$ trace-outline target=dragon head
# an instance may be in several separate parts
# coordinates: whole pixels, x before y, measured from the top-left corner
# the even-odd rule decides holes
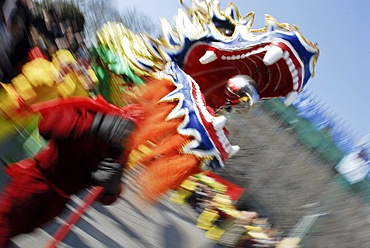
[[[225,10],[221,9],[218,1],[206,0],[190,0],[193,5],[185,10],[179,8],[174,27],[165,19],[160,20],[163,33],[157,40],[145,34],[139,35],[135,34],[121,24],[107,23],[97,34],[101,49],[103,61],[112,72],[129,78],[131,82],[135,82],[137,76],[157,76],[164,73],[171,78],[178,90],[182,89],[180,94],[170,94],[163,99],[171,98],[171,100],[180,99],[177,95],[184,95],[178,112],[182,114],[184,109],[200,109],[199,113],[207,115],[207,110],[201,106],[209,106],[216,111],[231,105],[237,105],[244,101],[248,107],[261,99],[280,97],[284,97],[287,105],[291,104],[310,78],[314,75],[314,69],[320,50],[312,43],[304,38],[296,26],[284,23],[278,23],[273,17],[266,15],[266,26],[260,29],[252,29],[255,13],[251,12],[242,18],[237,7],[233,3],[229,3]],[[178,76],[182,74],[186,74],[179,81]],[[183,93],[184,89],[189,90],[188,94]],[[188,106],[200,106],[191,108]]]
[[[160,39],[154,40],[147,37],[147,43],[150,50],[157,60],[176,61],[182,69],[198,83],[206,99],[208,105],[216,109],[224,106],[228,103],[239,102],[235,97],[241,98],[246,97],[254,102],[259,98],[286,97],[285,103],[288,105],[292,103],[300,90],[305,86],[307,82],[314,74],[314,69],[320,50],[312,43],[304,38],[296,26],[284,23],[279,23],[272,17],[266,14],[265,21],[265,27],[260,29],[251,29],[254,21],[254,13],[252,12],[243,17],[239,13],[238,8],[231,2],[224,11],[221,10],[218,1],[208,1],[192,0],[192,7],[187,9],[187,13],[180,8],[176,20],[175,29],[165,20],[161,20],[163,35]],[[245,85],[249,85],[244,91]]]

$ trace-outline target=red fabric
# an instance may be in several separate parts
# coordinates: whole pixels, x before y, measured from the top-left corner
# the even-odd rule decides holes
[[[19,173],[23,173],[24,170],[29,168],[30,167],[34,166],[35,160],[31,159],[33,158],[28,158],[26,159],[25,159],[16,163],[17,164],[11,164],[5,167],[5,171],[9,176],[14,177],[18,175]]]
[[[92,185],[91,172],[96,170],[98,163],[103,159],[109,156],[109,145],[93,143],[89,140],[89,129],[96,112],[82,105],[78,106],[66,106],[62,105],[40,111],[43,117],[39,122],[39,132],[45,138],[50,140],[49,144],[35,156],[34,160],[27,159],[9,166],[7,172],[13,177],[4,189],[0,198],[0,247],[5,247],[9,239],[18,234],[28,232],[53,218],[59,214],[67,200],[66,197]]]
[[[43,175],[33,166],[28,168],[22,173],[12,178],[8,184],[4,189],[0,197],[0,247],[7,247],[10,238],[21,233],[26,233],[32,231],[32,229],[41,225],[58,215],[63,208],[67,200],[66,198],[62,198],[58,194],[54,192],[46,182]]]
[[[43,118],[39,123],[39,133],[46,139],[51,139],[47,147],[39,152],[35,157],[39,167],[49,180],[51,181],[59,188],[68,195],[73,194],[82,189],[88,186],[92,183],[90,177],[91,171],[95,170],[98,163],[103,159],[109,156],[109,146],[102,144],[93,144],[89,139],[89,130],[95,114],[82,107],[57,107],[50,110],[42,112]]]
[[[88,135],[90,127],[96,113],[89,112],[86,108],[70,107],[67,108],[62,106],[63,107],[56,107],[51,110],[43,111],[41,113],[44,119],[41,119],[38,126],[40,135],[48,140],[50,139],[61,140],[65,139],[76,140],[86,139]]]
[[[138,125],[144,120],[148,113],[147,114],[141,105],[135,104],[131,104],[124,107],[120,108],[105,101],[103,97],[99,95],[95,100],[90,98],[82,97],[71,97],[67,99],[56,99],[45,102],[34,104],[27,109],[31,112],[37,112],[44,113],[47,111],[52,111],[54,108],[59,107],[71,108],[77,107],[84,108],[92,112],[100,112],[104,114],[110,113],[119,115],[124,118],[129,119]]]
[[[40,48],[36,46],[37,47],[32,48],[29,52],[28,55],[30,60],[33,60],[37,58],[42,58],[46,60],[48,60],[47,56],[44,54]]]

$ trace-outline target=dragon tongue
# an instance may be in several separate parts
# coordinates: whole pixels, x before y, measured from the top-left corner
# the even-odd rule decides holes
[[[267,51],[263,59],[264,64],[268,66],[273,64],[275,63],[279,60],[283,58],[283,51],[280,47],[272,45]]]
[[[217,56],[213,50],[207,50],[205,54],[199,59],[199,62],[202,64],[207,64],[216,60],[217,58]]]

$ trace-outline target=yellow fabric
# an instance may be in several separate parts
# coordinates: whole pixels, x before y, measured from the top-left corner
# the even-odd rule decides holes
[[[208,185],[216,191],[218,192],[225,193],[227,190],[227,186],[215,180],[216,181],[210,181],[209,180]]]
[[[147,155],[151,153],[152,151],[153,150],[148,147],[142,144],[140,146],[139,144],[138,150],[144,154]]]
[[[55,66],[60,66],[64,64],[72,63],[73,64],[77,62],[70,51],[65,49],[59,49],[61,50],[57,50],[53,56],[52,62],[53,62]]]
[[[56,88],[57,92],[61,97],[65,97],[73,95],[73,94],[76,89],[76,85],[70,72],[64,78],[63,82],[59,83]]]
[[[301,240],[299,237],[293,237],[291,238],[285,238],[281,241],[279,243],[276,247],[277,248],[298,248],[299,246],[299,244]]]
[[[197,225],[197,227],[201,229],[207,230],[211,228],[214,222],[219,216],[218,212],[214,210],[206,209],[199,215]]]
[[[232,202],[229,196],[222,194],[217,193],[214,197],[213,200],[217,203],[224,206],[231,206],[232,204]]]
[[[17,94],[14,88],[11,84],[5,84],[1,83],[2,86],[5,91],[1,90],[0,93],[1,100],[0,103],[0,107],[3,112],[9,116],[10,116],[12,111],[20,107],[18,102],[17,99]]]
[[[181,185],[181,187],[185,189],[190,191],[194,191],[196,188],[197,183],[189,180],[185,180]]]
[[[37,87],[45,85],[49,87],[53,86],[55,81],[59,75],[59,72],[57,68],[49,61],[44,59],[38,58],[37,58],[23,65],[22,70],[23,75],[25,76],[28,81],[33,87]]]
[[[220,228],[217,226],[213,226],[205,233],[207,234],[205,234],[207,238],[214,240],[219,240],[225,231],[224,229]]]
[[[247,231],[262,232],[263,230],[263,228],[259,226],[254,226],[246,225],[245,227]]]
[[[175,203],[180,204],[184,204],[186,200],[192,193],[192,192],[185,189],[179,188],[179,190],[178,190],[171,195],[170,200]]]
[[[230,206],[224,207],[226,206],[218,206],[218,209],[231,216],[234,218],[239,218],[241,215],[240,211]]]
[[[17,92],[25,102],[37,96],[34,90],[33,89],[32,85],[31,85],[23,74],[19,74],[14,78],[12,79],[12,83],[14,87]]]
[[[199,174],[199,180],[203,183],[208,185],[214,183],[215,181],[215,179],[210,177],[203,174]]]
[[[88,74],[92,80],[95,84],[98,84],[99,81],[94,71],[90,68],[87,70]]]
[[[266,234],[264,232],[254,231],[248,231],[248,234],[254,238],[259,239],[263,239],[268,240],[270,237]]]

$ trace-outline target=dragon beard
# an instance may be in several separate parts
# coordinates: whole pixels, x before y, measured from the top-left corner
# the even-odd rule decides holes
[[[177,130],[184,117],[180,118],[168,119],[167,117],[176,106],[177,102],[159,102],[163,97],[173,91],[175,87],[171,81],[164,79],[159,79],[149,78],[146,85],[140,89],[140,93],[131,99],[131,102],[139,104],[144,107],[146,113],[146,117],[137,128],[134,135],[127,141],[127,150],[131,152],[128,157],[128,169],[140,169],[140,172],[135,180],[138,184],[142,192],[139,196],[147,202],[154,202],[166,192],[170,189],[175,189],[188,177],[201,171],[199,164],[200,162],[198,157],[192,154],[184,154],[181,149],[194,139],[190,136],[179,134]]]

